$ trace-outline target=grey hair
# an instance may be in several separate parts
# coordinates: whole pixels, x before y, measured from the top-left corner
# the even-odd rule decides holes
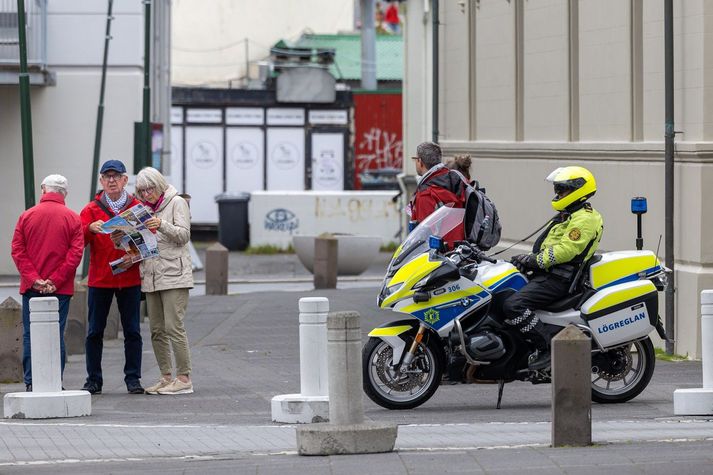
[[[441,163],[442,163],[442,155],[440,146],[438,144],[431,142],[425,142],[418,145],[417,150],[417,156],[425,166],[429,169]]]
[[[54,192],[59,193],[66,197],[67,195],[67,191],[64,187],[54,186],[45,184],[41,186],[43,186],[45,190],[45,192]]]
[[[168,187],[168,183],[163,175],[156,169],[152,167],[146,167],[139,171],[136,178],[136,189],[154,188],[159,194],[164,193]]]

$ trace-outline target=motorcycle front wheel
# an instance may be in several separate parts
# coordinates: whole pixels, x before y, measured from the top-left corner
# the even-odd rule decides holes
[[[620,403],[625,402],[637,396],[646,388],[652,377],[655,365],[655,353],[651,339],[647,337],[644,339],[635,341],[610,350],[592,355],[592,400],[599,403]]]
[[[432,338],[426,338],[418,345],[415,356],[409,367],[401,371],[399,367],[393,364],[393,350],[391,346],[379,338],[371,337],[364,347],[362,354],[364,390],[368,397],[381,406],[388,409],[411,409],[419,406],[428,400],[436,391],[440,383],[443,369],[438,350]],[[411,343],[406,344],[407,351]]]

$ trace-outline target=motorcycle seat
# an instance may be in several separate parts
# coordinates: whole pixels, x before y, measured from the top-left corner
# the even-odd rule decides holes
[[[580,301],[584,293],[581,292],[570,295],[563,299],[554,302],[542,308],[542,310],[548,311],[554,313],[561,312],[570,309],[574,309]]]

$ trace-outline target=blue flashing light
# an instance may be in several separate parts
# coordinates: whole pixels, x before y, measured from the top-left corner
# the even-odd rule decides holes
[[[429,248],[438,250],[442,249],[443,245],[443,239],[440,237],[431,235],[429,238]]]
[[[643,214],[647,212],[647,201],[645,197],[635,197],[631,199],[631,212],[635,214]]]

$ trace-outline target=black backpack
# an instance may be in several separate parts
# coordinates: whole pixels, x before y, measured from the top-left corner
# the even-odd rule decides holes
[[[464,179],[465,206],[465,215],[464,222],[466,239],[476,245],[482,250],[486,251],[497,245],[500,239],[502,229],[497,210],[494,204],[487,196],[484,188],[479,188],[479,183],[475,180],[472,185]]]

